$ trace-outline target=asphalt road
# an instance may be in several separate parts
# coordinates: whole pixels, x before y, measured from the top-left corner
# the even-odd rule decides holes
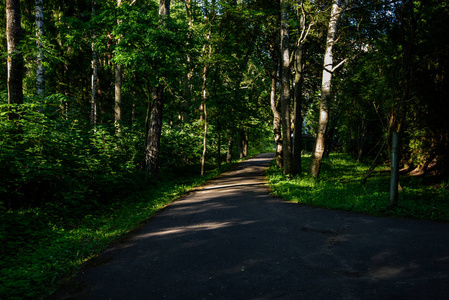
[[[263,172],[273,158],[273,154],[262,154],[244,162],[237,168],[172,204],[152,218],[147,225],[128,239],[108,249],[97,259],[61,288],[52,298],[57,299],[449,299],[449,224],[403,219],[371,217],[357,214],[315,208],[286,202],[271,195],[265,184]]]

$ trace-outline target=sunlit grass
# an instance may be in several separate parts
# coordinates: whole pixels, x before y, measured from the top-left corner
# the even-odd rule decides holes
[[[426,180],[407,176],[401,176],[400,181],[402,189],[399,193],[399,205],[394,208],[390,208],[389,197],[389,185],[390,175],[388,166],[379,166],[365,184],[360,183],[369,166],[356,162],[346,155],[342,154],[333,154],[324,159],[319,182],[309,177],[306,171],[301,176],[293,177],[284,176],[280,170],[273,163],[267,172],[269,183],[275,194],[289,201],[320,207],[350,211],[379,216],[386,216],[407,217],[430,220],[449,221],[449,196],[447,185],[443,184],[437,185],[428,184]],[[303,168],[307,169],[310,157],[303,157],[302,162]]]

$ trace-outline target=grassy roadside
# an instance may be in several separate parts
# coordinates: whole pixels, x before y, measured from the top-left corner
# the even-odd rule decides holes
[[[448,182],[437,184],[432,183],[432,178],[404,176],[399,177],[402,189],[399,193],[398,207],[392,209],[389,205],[389,185],[390,175],[388,166],[379,166],[364,186],[360,183],[369,166],[356,162],[346,155],[342,154],[331,154],[328,158],[324,159],[319,181],[315,181],[304,173],[302,177],[285,177],[273,162],[267,172],[269,184],[274,194],[290,201],[313,206],[356,212],[379,216],[409,217],[419,219],[439,221],[449,221],[449,186]],[[303,168],[307,169],[310,157],[302,157]]]
[[[158,211],[187,192],[201,185],[232,167],[232,165],[225,165],[219,170],[209,171],[204,177],[192,176],[191,169],[181,176],[167,175],[143,189],[139,190],[101,206],[90,207],[85,202],[83,207],[77,207],[78,212],[70,211],[70,208],[34,208],[12,212],[2,211],[3,232],[7,232],[6,237],[2,235],[2,242],[6,247],[0,250],[0,299],[35,299],[44,298],[55,290],[59,280],[68,276],[80,267],[84,262],[97,255],[109,245],[147,220]]]

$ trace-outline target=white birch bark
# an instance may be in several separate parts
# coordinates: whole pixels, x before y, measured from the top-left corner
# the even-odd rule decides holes
[[[314,178],[318,178],[320,170],[322,158],[325,150],[325,138],[327,127],[329,120],[329,104],[331,89],[331,84],[333,68],[333,48],[335,41],[337,31],[338,21],[342,12],[341,0],[333,0],[330,20],[329,22],[323,68],[320,105],[320,110],[318,130],[314,153],[311,159],[310,168],[310,173]]]

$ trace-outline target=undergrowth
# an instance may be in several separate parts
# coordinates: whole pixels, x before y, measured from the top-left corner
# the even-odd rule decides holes
[[[135,190],[126,196],[122,196],[106,203],[95,203],[91,205],[81,202],[73,203],[76,207],[66,204],[61,206],[57,205],[49,205],[18,210],[7,210],[0,205],[2,221],[0,227],[2,246],[0,252],[0,299],[36,299],[43,298],[50,294],[56,289],[58,281],[68,276],[80,267],[84,262],[97,255],[114,241],[121,237],[147,220],[156,212],[191,189],[218,175],[218,170],[209,171],[204,177],[193,176],[191,167],[190,172],[184,171],[182,176],[166,172],[162,174],[160,180],[151,182],[146,187]],[[231,165],[227,165],[220,170],[225,171]]]
[[[267,172],[270,186],[274,194],[290,201],[313,206],[363,213],[378,216],[390,216],[439,221],[449,221],[449,187],[447,183],[434,184],[430,178],[406,176],[400,176],[400,188],[397,207],[391,207],[389,201],[390,172],[388,166],[379,166],[364,185],[360,182],[370,166],[358,163],[345,154],[331,154],[328,158],[324,158],[319,181],[314,180],[305,172],[295,177],[284,176],[273,161]],[[302,157],[302,164],[305,170],[309,163],[309,157]]]

